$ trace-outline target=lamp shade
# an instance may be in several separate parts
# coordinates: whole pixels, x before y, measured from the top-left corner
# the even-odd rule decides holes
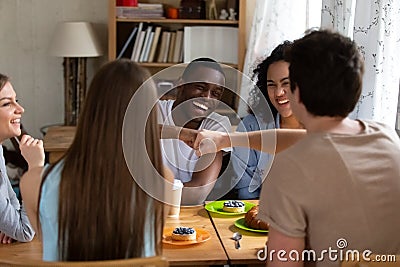
[[[92,25],[88,22],[64,22],[57,25],[53,38],[50,44],[49,50],[51,55],[61,57],[92,57],[101,56],[102,52],[101,47],[95,35]]]

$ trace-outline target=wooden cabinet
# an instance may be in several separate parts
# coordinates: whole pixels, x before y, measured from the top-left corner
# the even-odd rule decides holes
[[[49,159],[50,164],[54,163],[62,157],[63,157],[66,152],[72,143],[75,135],[76,130],[76,126],[54,126],[49,128],[48,129],[43,141],[45,153],[48,153]]]
[[[238,57],[237,64],[226,64],[242,72],[244,62],[245,52],[245,36],[246,0],[237,0],[237,11],[236,20],[220,20],[198,19],[175,19],[125,18],[117,18],[116,4],[116,0],[109,0],[108,50],[109,59],[112,60],[116,58],[128,38],[134,27],[142,22],[150,25],[161,26],[163,30],[167,29],[173,31],[182,29],[186,26],[209,26],[232,27],[238,28],[238,44],[237,55]],[[139,62],[139,64],[149,69],[153,75],[166,68],[174,65],[178,63],[162,63],[161,62]],[[169,7],[179,8],[180,0],[141,0],[140,3],[162,3],[165,9]],[[236,105],[235,101],[236,97],[232,92],[227,92],[223,99],[223,101],[236,110]],[[229,0],[216,0],[216,4],[219,16],[221,8],[224,8]],[[238,87],[239,82],[237,77],[235,77],[236,81],[232,82],[233,86]],[[132,53],[128,52],[124,57],[128,57]],[[206,14],[208,7],[208,0],[206,6]],[[161,35],[158,42],[161,43]],[[231,45],[227,41],[226,46]]]

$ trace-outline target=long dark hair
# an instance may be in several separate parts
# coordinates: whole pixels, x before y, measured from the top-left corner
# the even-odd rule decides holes
[[[59,229],[58,238],[59,258],[64,261],[105,260],[138,257],[143,256],[145,244],[145,236],[155,236],[156,254],[161,254],[161,244],[163,221],[163,207],[162,203],[152,198],[142,190],[134,180],[125,162],[122,143],[122,130],[125,112],[133,95],[144,81],[149,77],[149,73],[131,60],[122,59],[107,63],[96,73],[90,86],[83,110],[80,116],[74,141],[63,159],[64,165],[62,171],[59,192],[59,208],[58,217]],[[157,114],[153,108],[146,125],[146,131],[150,145],[147,150],[148,156],[159,173],[162,174],[159,135],[157,129]],[[133,145],[144,140],[131,140]],[[148,230],[149,224],[152,232],[145,232],[145,226]],[[150,214],[151,221],[144,219]]]
[[[259,116],[266,121],[269,117],[266,111],[267,109],[264,104],[266,102],[262,100],[263,96],[266,100],[272,113],[275,120],[278,112],[274,106],[269,98],[268,94],[267,81],[267,75],[268,69],[271,64],[275,62],[284,60],[284,52],[286,48],[290,46],[293,43],[289,41],[285,41],[276,47],[267,58],[260,62],[257,66],[253,71],[252,79],[256,81],[256,86],[250,91],[249,96],[249,104],[248,113]]]

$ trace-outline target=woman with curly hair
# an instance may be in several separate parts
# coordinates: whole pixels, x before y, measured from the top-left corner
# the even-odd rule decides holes
[[[288,90],[290,90],[289,71],[289,63],[284,60],[284,50],[291,45],[291,41],[286,41],[277,46],[267,58],[260,62],[253,72],[253,79],[256,80],[256,86],[250,91],[248,115],[244,117],[237,129],[238,132],[246,132],[267,129],[279,128],[296,129],[303,128],[301,124],[293,115],[287,95]],[[235,175],[235,189],[238,199],[257,199],[259,196],[262,182],[266,176],[272,161],[273,155],[241,147],[234,147],[232,154],[232,158]]]

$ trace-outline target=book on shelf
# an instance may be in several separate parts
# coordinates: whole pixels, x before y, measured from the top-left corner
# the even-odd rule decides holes
[[[153,31],[152,30],[150,37],[149,42],[146,48],[146,54],[145,52],[144,62],[149,62],[149,59],[148,61],[149,57],[150,51],[154,36],[155,32]]]
[[[189,62],[194,59],[200,57],[209,57],[214,59],[219,62],[223,63],[238,64],[238,28],[234,27],[208,26],[186,26],[184,29],[184,62]]]
[[[133,61],[138,62],[140,57],[144,42],[145,38],[146,32],[147,31],[143,30],[139,33],[138,38],[138,43],[137,50],[136,50],[134,55],[132,59]]]
[[[117,6],[116,9],[116,17],[119,18],[165,18],[164,15],[163,8],[163,4],[155,4],[139,3],[137,7],[131,7]]]
[[[171,62],[176,63],[181,62],[180,56],[181,54],[181,50],[183,50],[183,30],[179,30],[176,32],[176,36],[174,50],[172,60]]]
[[[117,59],[118,59],[122,58],[125,52],[126,50],[127,52],[128,45],[129,47],[131,43],[133,39],[133,38],[138,30],[138,27],[134,27],[131,32],[131,33],[124,44],[120,52],[117,57]],[[133,51],[133,47],[132,45],[132,49]]]
[[[166,31],[163,31],[161,37],[161,42],[159,46],[157,59],[158,60],[156,61],[160,63],[164,61],[163,60],[166,48],[167,37],[167,33],[170,33]]]
[[[165,63],[168,61],[168,55],[171,39],[171,32],[168,31],[166,32],[166,36],[165,49],[163,50],[162,61],[160,62]]]
[[[145,33],[145,38],[143,43],[142,50],[139,57],[138,62],[143,62],[145,61],[146,53],[148,54],[148,48],[151,36],[153,26],[152,25],[148,25],[146,30]]]
[[[134,60],[135,55],[136,55],[139,43],[140,32],[141,34],[143,27],[143,22],[140,22],[138,26],[138,28],[134,45],[131,56],[131,60]]]
[[[184,50],[183,45],[182,43],[182,48],[181,48],[178,62],[184,62]]]
[[[168,51],[167,62],[172,62],[173,58],[173,55],[175,46],[176,36],[176,32],[171,32],[170,41],[170,43]]]
[[[163,4],[159,3],[138,3],[138,7],[144,9],[161,9],[163,8]]]
[[[155,57],[155,55],[157,48],[159,40],[159,38],[161,31],[161,27],[159,26],[157,26],[154,31],[154,34],[151,46],[149,53],[148,62],[153,62]]]

